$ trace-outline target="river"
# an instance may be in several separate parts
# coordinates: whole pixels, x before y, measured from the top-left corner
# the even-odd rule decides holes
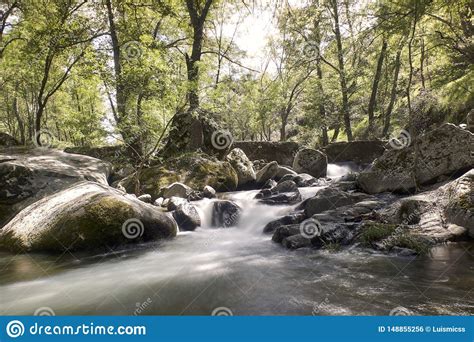
[[[240,315],[386,315],[390,314],[447,315],[468,315],[474,313],[474,243],[448,244],[434,248],[430,255],[419,257],[400,257],[350,248],[337,252],[308,250],[289,251],[271,241],[271,236],[261,234],[266,223],[290,211],[291,207],[261,205],[254,199],[255,191],[229,193],[225,196],[235,201],[244,209],[238,227],[219,229],[210,227],[212,200],[206,199],[197,203],[204,225],[194,232],[182,232],[173,240],[137,246],[133,249],[118,250],[94,256],[79,253],[58,255],[0,253],[0,315],[32,314],[39,309],[40,313],[63,315],[209,315],[213,313]],[[303,197],[311,197],[321,188],[301,188]],[[332,168],[333,172],[346,172],[344,168]]]

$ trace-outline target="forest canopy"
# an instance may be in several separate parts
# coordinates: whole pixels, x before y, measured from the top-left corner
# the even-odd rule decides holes
[[[204,112],[239,140],[295,141],[308,146],[321,146],[333,141],[387,138],[408,127],[420,129],[442,122],[464,123],[473,106],[474,56],[472,1],[436,0],[272,0],[95,0],[2,0],[0,8],[0,131],[6,131],[24,144],[41,143],[42,139],[52,139],[57,146],[86,146],[124,143],[141,156],[162,146],[169,131],[185,129],[196,112]],[[246,33],[248,18],[270,18],[262,48],[257,55],[250,56],[248,49],[255,37]]]

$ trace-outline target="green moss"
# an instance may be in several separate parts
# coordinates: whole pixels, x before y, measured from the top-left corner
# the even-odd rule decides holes
[[[404,233],[394,236],[391,242],[392,247],[396,246],[413,250],[420,255],[425,255],[429,253],[432,244],[426,239],[422,238],[422,237],[407,233]]]
[[[151,194],[155,198],[160,196],[163,188],[175,182],[181,182],[196,190],[202,190],[206,185],[210,185],[218,191],[233,191],[237,188],[238,177],[236,172],[228,162],[223,162],[209,156],[205,156],[198,153],[189,154],[184,154],[179,158],[175,158],[168,160],[162,164],[141,170],[139,175],[140,193],[138,195],[145,193]],[[135,192],[135,186],[137,182],[137,175],[132,175],[122,182],[122,184],[128,192]]]
[[[332,243],[325,243],[324,245],[324,249],[325,249],[332,253],[336,253],[340,251],[342,248],[342,246],[338,243],[330,242]]]
[[[389,237],[395,232],[397,226],[392,224],[386,224],[378,223],[372,222],[374,223],[366,223],[364,226],[360,236],[359,237],[359,241],[364,245],[370,247],[376,242]]]

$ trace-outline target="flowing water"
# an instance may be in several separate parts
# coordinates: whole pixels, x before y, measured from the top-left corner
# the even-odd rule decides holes
[[[336,253],[308,250],[288,251],[271,241],[271,236],[261,234],[266,223],[291,211],[292,207],[263,205],[254,200],[255,190],[224,195],[240,204],[244,212],[237,227],[218,229],[210,227],[212,200],[204,200],[197,203],[204,225],[194,232],[181,233],[173,240],[139,246],[132,250],[113,251],[95,256],[66,253],[60,256],[33,254],[26,255],[0,254],[0,314],[32,314],[38,309],[49,308],[58,315],[209,315],[215,310],[225,314],[246,315],[387,315],[391,312],[411,312],[424,315],[453,314],[474,314],[474,245],[470,243],[458,243],[433,248],[431,255],[417,258],[393,256],[366,252],[353,247]],[[301,188],[303,197],[311,197],[321,188]],[[339,176],[347,172],[346,168],[330,167],[331,176]]]

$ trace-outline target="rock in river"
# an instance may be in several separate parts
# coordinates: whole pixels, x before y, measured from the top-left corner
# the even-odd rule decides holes
[[[44,198],[25,208],[0,231],[0,248],[20,252],[59,252],[104,249],[126,244],[153,240],[174,237],[177,232],[176,222],[167,214],[150,205],[126,195],[115,189],[101,184],[90,182],[80,182],[67,189]]]
[[[106,185],[112,169],[112,164],[90,157],[72,154],[50,149],[11,148],[0,150],[0,191],[0,228],[11,219],[21,210],[35,201],[53,193],[64,189],[75,183],[86,180]]]

